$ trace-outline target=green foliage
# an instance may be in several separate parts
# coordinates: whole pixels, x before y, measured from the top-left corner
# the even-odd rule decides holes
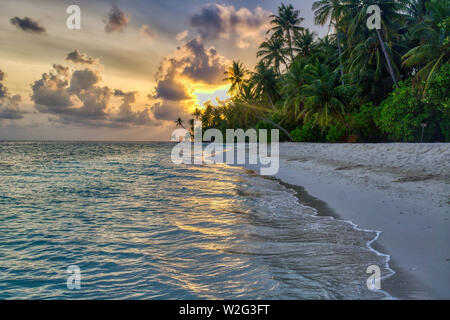
[[[366,103],[361,106],[358,112],[354,113],[349,119],[350,126],[353,130],[353,134],[354,133],[358,136],[360,141],[365,142],[377,142],[385,140],[380,130],[377,126],[375,121],[380,117],[380,108],[376,106],[372,103]]]
[[[323,135],[319,127],[315,124],[315,119],[312,120],[305,123],[300,127],[295,128],[291,133],[292,136],[295,142],[319,142],[323,140]]]
[[[204,128],[217,128],[221,130],[232,128],[280,129],[280,140],[289,140],[283,130],[291,131],[294,140],[304,142],[335,142],[344,141],[377,142],[386,141],[419,142],[422,138],[422,124],[426,124],[423,133],[423,141],[450,141],[450,106],[448,94],[450,86],[449,46],[450,22],[450,0],[381,1],[369,0],[359,1],[317,0],[313,6],[316,23],[323,25],[330,23],[330,33],[322,38],[317,38],[313,32],[300,26],[303,19],[293,6],[282,4],[278,9],[278,14],[270,16],[272,27],[267,33],[267,39],[260,45],[257,56],[261,59],[251,73],[238,61],[233,63],[226,73],[232,96],[229,103],[206,107],[200,116],[196,112],[195,117],[202,119]],[[368,5],[377,3],[383,12],[382,31],[368,30],[366,23]],[[393,79],[404,79],[396,89],[393,85]]]
[[[449,95],[450,81],[450,64],[446,63],[441,68],[430,81],[429,87],[423,100],[426,109],[433,110],[436,115],[436,119],[439,126],[441,134],[445,142],[450,142],[450,99]]]
[[[406,142],[417,142],[419,139],[420,127],[420,123],[424,122],[427,118],[427,114],[424,114],[423,110],[410,83],[401,82],[396,90],[385,100],[381,103],[381,109],[380,118],[376,120],[378,125],[382,131],[388,134],[389,138],[395,141]]]
[[[388,134],[389,138],[394,141],[409,142],[417,142],[421,141],[422,123],[426,124],[424,131],[424,141],[434,141],[442,139],[441,127],[448,128],[448,118],[442,120],[444,108],[442,111],[439,107],[445,107],[445,103],[442,105],[440,100],[433,102],[433,97],[421,99],[417,91],[413,88],[409,82],[404,82],[380,105],[381,109],[380,118],[376,121],[382,131]],[[447,109],[448,107],[448,97],[447,99]]]
[[[348,129],[346,128],[342,125],[338,123],[339,124],[332,125],[328,130],[326,137],[326,141],[329,142],[340,142],[345,141],[347,136],[348,136]]]

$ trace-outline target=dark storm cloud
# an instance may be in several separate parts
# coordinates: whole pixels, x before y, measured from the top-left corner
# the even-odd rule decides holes
[[[26,32],[41,34],[46,32],[46,30],[44,27],[40,26],[38,22],[31,19],[32,18],[26,17],[22,18],[16,17],[10,19],[11,24],[15,25],[18,28]]]
[[[119,32],[124,31],[124,30],[127,26],[129,22],[129,17],[115,4],[113,4],[111,9],[105,22],[106,23],[105,27],[105,31],[109,33],[116,31]]]
[[[83,53],[80,53],[80,51],[76,49],[68,54],[65,60],[68,61],[70,61],[74,63],[81,64],[91,65],[97,62],[98,60],[91,57]]]

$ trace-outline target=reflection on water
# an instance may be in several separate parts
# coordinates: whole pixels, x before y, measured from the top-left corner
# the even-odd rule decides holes
[[[148,143],[0,143],[0,298],[165,299],[290,299],[385,298],[386,294],[366,289],[366,267],[373,264],[385,267],[386,259],[367,247],[367,242],[376,237],[374,232],[358,231],[350,224],[329,218],[312,216],[313,210],[300,204],[292,191],[271,180],[248,174],[241,168],[219,165],[203,166],[173,165],[170,160],[171,144]],[[79,265],[82,274],[81,289],[73,291],[66,288],[66,270],[69,265]],[[390,271],[382,268],[382,275]]]

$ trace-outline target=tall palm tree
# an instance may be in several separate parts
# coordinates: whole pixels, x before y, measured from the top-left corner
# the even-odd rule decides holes
[[[450,0],[434,0],[427,3],[428,12],[423,22],[412,29],[413,38],[420,40],[420,44],[408,52],[403,56],[404,62],[403,64],[408,67],[415,66],[420,68],[415,77],[416,82],[421,81],[425,81],[424,94],[434,73],[442,64],[449,62],[450,56],[449,40],[450,32],[450,26],[448,20],[450,13]]]
[[[341,78],[342,84],[345,84],[344,75],[344,70],[342,60],[342,50],[340,41],[341,37],[339,27],[340,20],[341,14],[341,0],[320,0],[313,3],[312,9],[314,10],[315,18],[315,23],[324,26],[329,20],[329,29],[331,29],[331,26],[334,25],[336,30],[338,47]]]
[[[277,74],[274,69],[269,67],[261,60],[255,67],[255,72],[252,73],[250,81],[255,87],[255,91],[258,95],[266,97],[270,103],[273,109],[275,107],[275,100],[279,98],[279,94],[277,88]]]
[[[318,124],[323,130],[334,122],[339,122],[345,125],[345,117],[349,103],[356,92],[356,87],[349,85],[339,85],[339,75],[335,72],[331,71],[328,66],[318,63],[305,66],[305,74],[306,82],[301,89],[301,94],[303,97],[303,109],[299,115],[307,122],[316,115]]]
[[[378,45],[381,47],[390,76],[395,85],[397,85],[397,78],[394,70],[393,59],[389,54],[392,49],[394,39],[398,39],[400,36],[398,32],[400,25],[404,24],[405,15],[403,14],[406,10],[409,0],[397,0],[393,1],[381,0],[346,0],[341,2],[340,9],[342,16],[342,21],[349,26],[348,30],[349,36],[349,44],[354,45],[366,41],[367,38],[361,36],[366,35],[367,27],[367,10],[369,6],[375,4],[380,7],[382,14],[381,25],[382,29],[377,29],[376,32],[378,39]],[[383,34],[387,38],[384,40]]]
[[[296,59],[290,66],[289,70],[284,76],[283,81],[283,85],[281,91],[284,96],[284,106],[283,104],[284,113],[290,115],[286,121],[292,120],[296,121],[300,120],[300,116],[303,106],[303,96],[301,92],[303,86],[306,82],[306,77],[305,68],[309,62],[305,59]]]
[[[191,114],[194,116],[195,120],[197,120],[198,121],[202,114],[201,110],[197,108],[196,108],[194,112]]]
[[[270,65],[273,65],[275,69],[280,74],[280,64],[286,64],[285,55],[289,52],[284,46],[284,41],[282,37],[277,37],[275,36],[268,39],[261,43],[257,52],[257,57],[262,57],[262,61],[263,61]]]
[[[238,123],[242,123],[246,127],[250,123],[256,123],[255,120],[260,120],[268,123],[277,128],[285,133],[288,138],[292,141],[294,141],[293,138],[288,131],[279,124],[275,122],[267,117],[275,110],[266,107],[258,98],[257,87],[254,86],[254,83],[246,83],[242,85],[242,90],[240,95],[235,97],[233,101],[233,109],[234,113],[233,118],[239,117]]]
[[[232,65],[229,67],[227,71],[225,71],[225,75],[228,76],[223,80],[225,81],[229,81],[231,84],[230,88],[228,92],[230,94],[238,94],[242,91],[242,87],[243,85],[246,81],[246,77],[248,73],[243,64],[239,61],[233,61]]]
[[[411,0],[407,7],[407,8],[406,12],[408,16],[408,20],[409,20],[411,24],[417,24],[423,22],[426,12],[426,3],[430,1],[431,0]]]
[[[310,56],[312,53],[314,45],[314,41],[316,34],[315,32],[312,32],[308,29],[304,29],[296,35],[294,41],[295,45],[296,46],[292,49],[297,52],[297,54],[303,57]]]
[[[270,23],[274,25],[267,33],[273,32],[273,36],[278,37],[286,37],[288,44],[289,51],[292,62],[294,60],[294,56],[292,42],[292,35],[297,32],[303,29],[300,25],[304,18],[300,17],[300,11],[295,9],[291,4],[288,5],[282,4],[278,9],[278,15],[270,15],[271,20]]]
[[[189,132],[192,138],[194,136],[195,130],[195,121],[194,119],[190,119],[189,122]]]

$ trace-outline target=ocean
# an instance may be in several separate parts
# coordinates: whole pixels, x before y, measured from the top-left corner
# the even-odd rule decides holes
[[[220,165],[174,165],[170,159],[171,143],[74,142],[0,142],[0,299],[383,299],[392,297],[382,290],[372,291],[367,288],[367,268],[372,265],[380,266],[383,275],[392,273],[387,264],[389,257],[374,250],[369,246],[378,236],[378,232],[358,229],[354,224],[317,214],[317,209],[304,205],[297,193],[275,180],[260,176],[238,166]],[[80,288],[68,289],[68,266],[77,266],[80,271]]]

